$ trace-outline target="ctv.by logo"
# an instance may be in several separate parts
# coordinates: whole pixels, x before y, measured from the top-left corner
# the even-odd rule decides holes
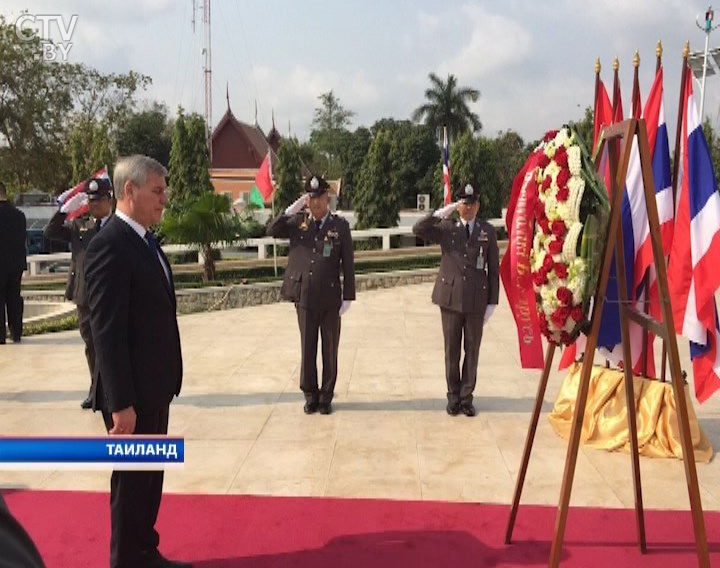
[[[36,15],[24,13],[15,21],[16,34],[20,41],[33,41],[39,37],[42,50],[41,57],[46,61],[67,61],[69,52],[73,45],[71,40],[79,15],[71,15],[67,24],[63,15],[53,14],[40,14]],[[53,41],[51,32],[56,29],[59,34],[60,41]],[[35,23],[40,29],[29,27]]]

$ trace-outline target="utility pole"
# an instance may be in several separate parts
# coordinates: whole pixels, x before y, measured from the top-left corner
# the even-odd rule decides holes
[[[212,147],[211,143],[212,127],[212,73],[211,50],[211,28],[210,5],[210,0],[204,0],[203,9],[203,22],[205,30],[203,54],[204,56],[204,65],[203,69],[204,75],[204,88],[205,110],[206,136],[209,154],[211,163],[212,163]]]
[[[700,24],[699,17],[696,17],[696,25],[706,33],[702,73],[701,88],[700,115],[700,119],[702,123],[703,118],[705,94],[705,83],[707,74],[709,47],[709,38],[712,31],[718,27],[718,25],[713,26],[712,24],[714,16],[712,6],[709,6],[705,14],[705,20],[704,24]]]

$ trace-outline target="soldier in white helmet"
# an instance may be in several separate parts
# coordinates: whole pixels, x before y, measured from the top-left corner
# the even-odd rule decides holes
[[[499,254],[495,230],[489,223],[477,217],[479,206],[477,193],[471,184],[462,184],[457,201],[438,210],[417,222],[412,231],[424,240],[441,244],[442,255],[440,267],[432,295],[432,301],[440,307],[444,341],[448,405],[447,413],[455,416],[460,412],[470,417],[475,415],[475,409],[472,403],[484,323],[489,319],[499,300]],[[461,344],[464,348],[464,360],[460,368]],[[456,210],[460,219],[449,218]]]
[[[44,236],[49,239],[62,241],[69,244],[71,252],[71,263],[65,297],[76,304],[77,308],[80,332],[85,344],[85,352],[91,377],[94,371],[95,352],[92,334],[90,327],[90,312],[86,296],[85,269],[85,253],[90,242],[110,218],[112,214],[112,186],[109,179],[98,177],[87,181],[83,189],[60,205],[58,211],[52,218],[44,230]],[[93,401],[92,378],[90,392],[80,406],[84,409],[91,409]],[[87,212],[80,215],[68,223],[67,218],[73,213],[86,208]]]
[[[322,414],[330,414],[336,379],[341,316],[348,310],[355,297],[354,255],[349,224],[345,219],[330,212],[328,191],[329,185],[321,176],[310,175],[306,181],[304,194],[269,224],[267,235],[290,240],[288,262],[281,290],[282,297],[295,303],[301,339],[301,362],[300,385],[306,400],[304,412],[311,415],[318,411]],[[322,341],[322,382],[319,389],[316,362],[319,331]],[[341,270],[343,275],[342,284],[340,280]]]

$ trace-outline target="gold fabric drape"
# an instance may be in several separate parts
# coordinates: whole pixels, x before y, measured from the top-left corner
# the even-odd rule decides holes
[[[582,442],[593,447],[610,451],[622,450],[629,453],[630,449],[625,398],[624,372],[593,365],[581,437]],[[673,390],[670,383],[634,376],[634,390],[637,420],[639,454],[650,457],[672,457],[683,459]],[[575,363],[564,380],[553,409],[549,416],[549,420],[556,433],[563,438],[569,438],[581,371],[582,363]],[[713,455],[713,449],[697,419],[686,384],[690,428],[696,462],[709,462]]]

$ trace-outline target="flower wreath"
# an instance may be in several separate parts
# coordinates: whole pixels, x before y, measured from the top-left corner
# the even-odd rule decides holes
[[[577,133],[570,127],[566,126],[558,131],[547,132],[537,150],[541,153],[536,173],[535,202],[534,210],[535,228],[530,264],[541,331],[548,340],[556,344],[571,344],[589,324],[588,316],[590,301],[596,285],[609,214],[608,196],[603,183],[598,176],[589,154]]]

